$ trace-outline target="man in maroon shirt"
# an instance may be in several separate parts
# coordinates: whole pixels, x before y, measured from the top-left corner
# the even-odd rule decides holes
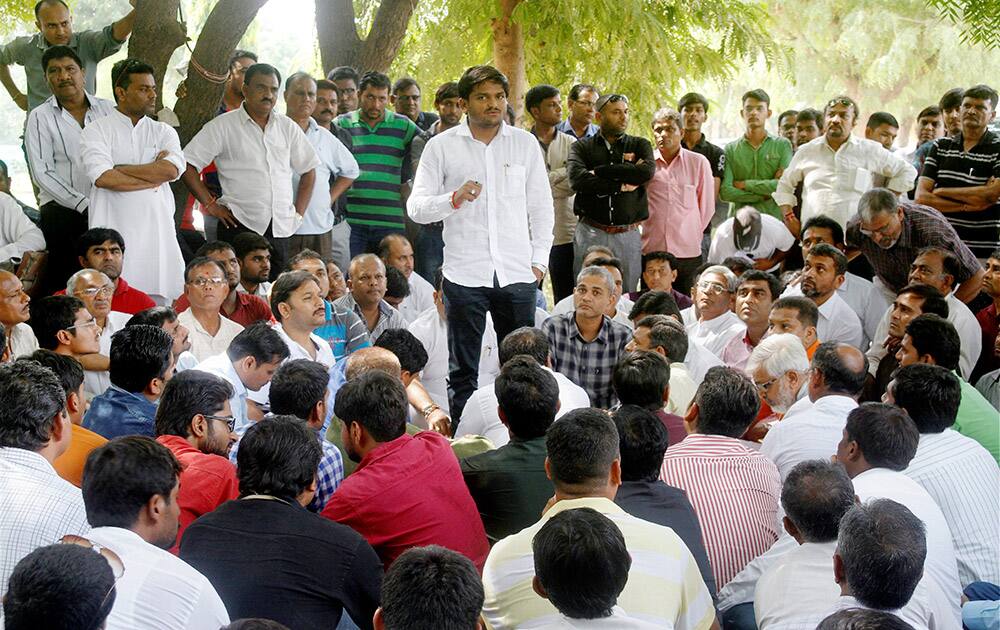
[[[982,292],[992,299],[992,303],[978,312],[976,318],[982,328],[982,352],[969,382],[975,382],[981,375],[994,370],[1000,367],[1000,356],[992,352],[1000,329],[1000,302],[1000,249],[996,249],[989,257],[986,264],[986,270],[982,282]]]
[[[229,293],[220,308],[221,315],[247,328],[257,321],[274,322],[272,312],[267,302],[256,296],[236,289],[240,281],[240,266],[233,247],[224,241],[213,241],[203,244],[195,254],[196,258],[204,256],[221,263],[225,266]],[[186,294],[182,294],[174,303],[174,308],[177,313],[183,312],[191,306]]]
[[[192,369],[177,375],[169,381],[159,402],[155,420],[156,441],[171,450],[183,468],[177,500],[180,509],[179,528],[175,542],[170,551],[176,554],[184,531],[194,520],[230,500],[237,498],[239,493],[236,467],[227,459],[230,449],[237,439],[234,429],[235,421],[230,408],[229,399],[233,394],[232,386],[221,378],[212,374]]]
[[[343,421],[342,442],[349,458],[359,464],[355,472],[345,479],[321,513],[325,517],[349,526],[366,538],[387,567],[408,548],[439,545],[463,554],[471,560],[481,572],[489,550],[485,530],[475,503],[468,490],[456,458],[447,439],[436,433],[427,431],[408,436],[405,431],[408,403],[405,389],[399,379],[380,371],[370,371],[347,383],[337,392],[334,414]]]
[[[120,233],[110,228],[93,228],[86,231],[78,240],[78,257],[81,268],[89,268],[101,271],[111,279],[115,286],[110,310],[130,314],[135,314],[157,304],[145,293],[129,286],[121,276],[125,250],[124,240]],[[64,289],[56,294],[64,294]]]

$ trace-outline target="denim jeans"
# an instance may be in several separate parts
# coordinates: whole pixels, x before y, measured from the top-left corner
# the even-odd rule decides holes
[[[443,264],[443,227],[439,224],[428,224],[421,227],[414,246],[415,258],[414,266],[416,272],[433,285],[435,273]]]
[[[393,234],[403,234],[405,229],[401,226],[396,228],[362,225],[352,224],[350,227],[350,254],[352,259],[360,254],[369,253],[377,253],[379,244],[384,237]],[[345,272],[348,270],[341,270]]]

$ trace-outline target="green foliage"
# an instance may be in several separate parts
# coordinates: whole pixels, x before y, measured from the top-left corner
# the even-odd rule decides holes
[[[26,24],[29,25],[34,21],[33,9],[34,3],[26,0],[0,0],[0,33],[6,35],[12,32],[19,27]]]
[[[928,5],[938,10],[941,15],[962,28],[961,35],[963,44],[977,44],[990,49],[1000,49],[1000,0],[927,0]]]

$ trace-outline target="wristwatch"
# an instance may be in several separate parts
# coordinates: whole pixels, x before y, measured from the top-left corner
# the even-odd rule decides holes
[[[435,411],[441,409],[438,405],[434,403],[430,403],[422,409],[420,411],[421,414],[425,419],[429,417],[429,415]]]

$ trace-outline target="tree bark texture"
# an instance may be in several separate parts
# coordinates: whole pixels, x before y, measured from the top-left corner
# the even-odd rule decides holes
[[[357,32],[356,17],[352,0],[316,0],[315,16],[322,64],[326,74],[335,67],[345,65],[353,67],[361,73],[368,71],[386,72],[398,53],[406,33],[409,21],[419,0],[383,0],[377,9],[371,30],[363,40]]]
[[[524,99],[527,89],[524,37],[521,25],[513,20],[513,12],[523,0],[500,0],[501,16],[491,19],[491,27],[494,41],[493,46],[494,66],[508,78],[510,89],[508,101],[514,109],[519,121],[523,117]]]

